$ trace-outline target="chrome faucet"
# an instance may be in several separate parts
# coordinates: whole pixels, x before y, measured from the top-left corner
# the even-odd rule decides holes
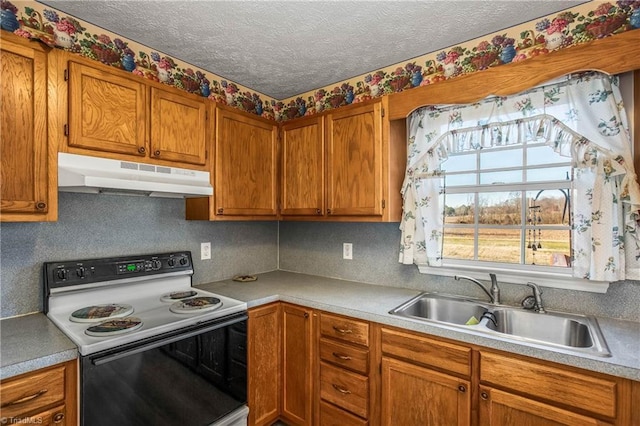
[[[543,308],[543,303],[541,297],[542,292],[537,284],[536,284],[532,282],[528,282],[526,285],[533,289],[533,296],[535,299],[535,303],[534,308],[536,312],[544,314],[546,311],[544,307]]]
[[[490,300],[492,304],[500,304],[500,290],[497,283],[496,275],[490,272],[491,286],[490,291],[479,281],[473,278],[466,276],[454,276],[455,280],[465,279],[472,282],[477,285],[486,293]]]

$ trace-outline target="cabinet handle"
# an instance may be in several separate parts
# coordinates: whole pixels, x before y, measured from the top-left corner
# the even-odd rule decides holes
[[[65,414],[61,412],[60,412],[56,414],[55,415],[53,418],[53,422],[56,423],[61,423],[65,416]]]
[[[351,394],[351,391],[340,386],[336,384],[332,384],[332,387],[339,392],[346,395],[347,394]]]
[[[482,393],[481,391],[481,397],[483,400],[487,400],[489,396],[487,392],[483,391]]]
[[[140,154],[144,154],[146,152],[146,148],[144,146],[140,146],[138,149],[138,151]]]
[[[155,152],[154,150],[154,156],[159,157],[161,153],[160,150],[156,150]]]
[[[337,358],[343,360],[351,360],[352,358],[350,356],[342,354],[335,352],[333,352],[332,355]]]
[[[40,201],[36,203],[36,209],[40,210],[44,210],[47,206],[48,205],[44,202]]]
[[[458,388],[459,391],[463,393],[467,392],[466,391],[466,387],[463,385],[459,385]]]
[[[352,332],[352,330],[351,329],[347,329],[341,328],[337,326],[333,326],[333,329],[337,332],[341,334],[351,334]]]
[[[48,389],[43,389],[31,395],[26,396],[13,401],[10,401],[1,405],[0,408],[3,408],[28,402],[29,402],[43,395],[48,392]]]

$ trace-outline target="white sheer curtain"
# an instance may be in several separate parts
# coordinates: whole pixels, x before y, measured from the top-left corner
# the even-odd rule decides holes
[[[402,190],[404,212],[401,224],[402,238],[399,262],[406,264],[437,266],[442,265],[443,206],[439,206],[440,180],[440,165],[450,153],[504,145],[520,144],[526,138],[542,140],[559,154],[571,158],[574,171],[572,217],[573,277],[609,282],[626,279],[640,279],[640,244],[638,226],[640,202],[640,191],[634,170],[630,136],[617,78],[598,73],[586,73],[506,98],[495,97],[470,105],[421,108],[410,115],[407,170]]]

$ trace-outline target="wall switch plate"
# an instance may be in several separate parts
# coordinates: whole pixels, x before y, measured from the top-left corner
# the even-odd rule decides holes
[[[211,243],[209,242],[203,242],[205,243],[201,243],[201,260],[206,260],[211,259]]]
[[[353,258],[353,248],[352,243],[343,243],[343,259],[352,260]]]

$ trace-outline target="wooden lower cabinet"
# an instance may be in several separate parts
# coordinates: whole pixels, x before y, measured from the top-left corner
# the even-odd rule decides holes
[[[67,362],[4,380],[0,384],[0,403],[1,407],[0,420],[0,425],[23,424],[54,425],[59,426],[77,426],[77,363],[75,359]]]
[[[480,401],[479,405],[480,419],[480,425],[485,426],[602,426],[613,424],[579,414],[547,404],[542,403],[532,399],[484,386],[480,386]]]
[[[395,426],[399,425],[408,426],[464,426],[470,424],[471,402],[470,382],[459,378],[395,359],[383,357],[382,362],[382,426]]]
[[[514,354],[461,343],[447,339],[286,303],[276,303],[249,310],[249,425],[271,425],[278,419],[289,425],[351,426],[616,426],[640,426],[640,382]]]
[[[283,365],[282,388],[282,419],[289,425],[312,425],[313,387],[314,344],[312,331],[313,321],[313,311],[309,308],[283,303],[282,308],[282,361]]]
[[[253,425],[270,425],[277,420],[280,414],[280,405],[281,355],[281,313],[280,302],[248,310],[248,333],[248,399],[249,413],[248,424]]]

